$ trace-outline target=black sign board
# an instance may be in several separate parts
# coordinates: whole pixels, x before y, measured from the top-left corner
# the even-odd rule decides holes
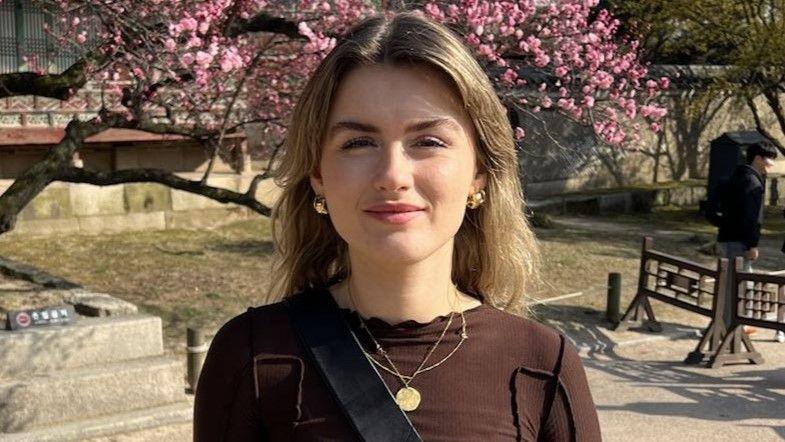
[[[67,304],[24,310],[13,310],[8,312],[8,325],[11,330],[17,330],[35,327],[53,325],[64,325],[72,323],[75,319],[76,315],[73,305]]]

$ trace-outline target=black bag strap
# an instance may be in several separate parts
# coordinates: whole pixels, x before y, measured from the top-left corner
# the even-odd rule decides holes
[[[550,392],[550,396],[547,402],[548,403],[548,407],[542,418],[540,428],[544,428],[543,427],[550,417],[554,404],[557,395],[560,387],[560,373],[562,368],[564,351],[565,349],[565,339],[564,335],[560,333],[559,335],[560,341],[559,351],[556,363],[553,372],[553,388]]]
[[[399,407],[375,367],[367,360],[356,337],[343,317],[339,308],[326,288],[302,293],[290,297],[285,300],[293,325],[304,348],[316,366],[354,428],[363,440],[377,442],[414,442],[422,440],[406,415]]]

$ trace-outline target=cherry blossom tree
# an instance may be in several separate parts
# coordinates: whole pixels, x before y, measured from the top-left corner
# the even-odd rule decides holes
[[[649,80],[646,67],[639,62],[639,44],[618,34],[619,23],[606,11],[597,9],[597,0],[441,1],[412,3],[354,0],[302,0],[280,1],[252,0],[114,0],[34,0],[55,19],[50,31],[60,46],[77,54],[75,63],[63,72],[52,74],[36,68],[36,59],[29,59],[30,71],[0,75],[0,98],[17,95],[35,95],[68,101],[89,82],[100,87],[102,104],[97,116],[88,120],[73,119],[67,126],[65,138],[40,161],[22,174],[0,198],[0,234],[13,228],[18,213],[53,180],[108,185],[147,180],[222,201],[242,205],[267,216],[271,209],[253,198],[259,181],[268,177],[268,170],[256,176],[246,194],[208,186],[207,179],[222,150],[223,138],[251,123],[261,124],[271,139],[284,139],[287,120],[303,82],[349,26],[362,18],[389,9],[417,9],[461,33],[490,75],[504,103],[535,120],[539,112],[557,112],[593,128],[600,141],[633,150],[640,130],[657,130],[665,109],[657,105],[658,94],[669,85],[667,78]],[[99,172],[71,166],[70,159],[88,137],[112,127],[187,136],[201,142],[212,156],[202,180],[187,180],[160,169],[139,169]],[[520,139],[526,134],[518,127],[514,134]],[[273,149],[271,164],[278,151]]]
[[[540,111],[556,111],[582,124],[591,126],[602,142],[635,150],[642,130],[659,131],[661,119],[667,110],[657,104],[661,91],[669,87],[669,78],[652,79],[647,77],[648,69],[640,61],[639,42],[618,34],[620,22],[606,10],[597,10],[598,0],[526,1],[493,1],[463,0],[459,2],[428,3],[424,10],[431,16],[459,30],[491,74],[505,104],[535,119]],[[524,134],[519,127],[515,132],[520,139]]]

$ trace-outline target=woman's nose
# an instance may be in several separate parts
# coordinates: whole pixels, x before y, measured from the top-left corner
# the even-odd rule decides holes
[[[409,189],[413,183],[411,158],[406,154],[405,149],[400,143],[392,143],[380,150],[374,181],[374,186],[377,190],[391,192]]]

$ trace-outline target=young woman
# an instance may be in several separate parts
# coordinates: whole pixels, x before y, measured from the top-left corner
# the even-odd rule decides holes
[[[291,305],[284,301],[250,309],[224,325],[214,338],[196,390],[195,441],[289,440],[371,440],[352,414],[374,414],[371,426],[402,422],[425,441],[600,440],[599,424],[582,365],[575,349],[554,330],[504,310],[519,311],[527,284],[536,276],[538,248],[524,217],[512,132],[506,114],[485,73],[456,36],[442,26],[410,12],[366,20],[348,34],[324,60],[306,86],[294,113],[277,176],[283,193],[274,211],[273,228],[280,259],[273,276],[279,297],[331,304],[354,338],[321,356],[339,365],[322,368],[294,322]],[[395,410],[379,413],[356,406],[366,396],[350,383],[371,371]],[[307,324],[316,340],[330,341],[332,331],[326,310],[317,312]],[[354,349],[365,369],[341,358]],[[385,433],[376,440],[416,440]],[[336,376],[344,382],[342,395],[331,382]]]

